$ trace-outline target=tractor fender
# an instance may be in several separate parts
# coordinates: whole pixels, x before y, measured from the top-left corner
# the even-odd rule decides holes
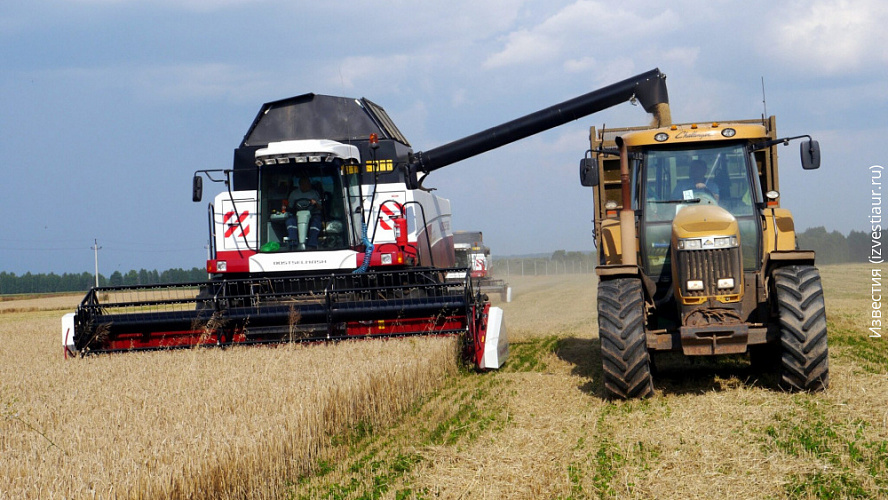
[[[791,265],[815,265],[815,251],[811,250],[773,250],[766,254],[764,260],[762,268],[766,279],[770,281],[774,271],[780,267]]]
[[[613,265],[600,265],[595,268],[596,275],[598,276],[599,281],[606,281],[614,279],[627,278],[640,278],[642,282],[646,301],[652,304],[656,289],[656,285],[649,277],[642,272],[640,268],[636,265],[615,264]]]

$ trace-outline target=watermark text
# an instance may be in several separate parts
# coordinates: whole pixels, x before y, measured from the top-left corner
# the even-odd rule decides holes
[[[881,239],[882,231],[882,176],[884,168],[878,165],[874,165],[870,167],[871,179],[871,210],[869,218],[871,233],[871,251],[868,259],[871,264],[884,264],[884,257]],[[871,270],[871,314],[869,332],[870,338],[881,338],[882,322],[883,318],[882,309],[882,270],[874,267]]]

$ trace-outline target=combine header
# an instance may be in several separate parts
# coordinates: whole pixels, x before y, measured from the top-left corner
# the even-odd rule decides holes
[[[421,186],[426,175],[437,169],[629,100],[640,100],[650,113],[666,101],[665,76],[655,70],[428,151],[416,153],[382,108],[369,100],[308,94],[264,104],[234,154],[233,169],[196,171],[193,182],[193,201],[202,200],[203,178],[225,185],[208,209],[212,254],[206,265],[211,280],[197,283],[92,288],[76,311],[61,320],[65,355],[147,349],[315,341],[423,335],[459,335],[468,361],[483,369],[499,368],[509,354],[501,308],[492,307],[481,289],[475,289],[466,268],[456,268],[450,202]],[[467,277],[456,281],[445,279],[454,272]]]

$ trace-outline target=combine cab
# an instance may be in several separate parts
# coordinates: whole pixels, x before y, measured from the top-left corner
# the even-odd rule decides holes
[[[637,98],[651,112],[665,97],[664,76],[657,69],[437,148],[416,154],[384,110],[369,100],[308,94],[264,104],[235,152],[233,169],[197,171],[193,181],[193,201],[202,200],[204,179],[225,185],[208,209],[212,248],[207,267],[209,282],[91,289],[76,311],[63,317],[62,332],[66,355],[146,349],[315,341],[423,335],[459,335],[463,340],[465,358],[480,369],[500,368],[509,353],[501,309],[491,306],[483,290],[474,284],[466,268],[456,268],[450,204],[421,185],[429,172],[619,103]],[[447,274],[464,276],[457,280],[446,280]]]

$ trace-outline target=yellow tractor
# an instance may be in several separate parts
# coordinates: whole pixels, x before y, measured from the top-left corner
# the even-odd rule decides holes
[[[777,146],[801,138],[801,167],[814,170],[820,165],[820,145],[808,136],[777,138],[775,118],[721,122],[671,124],[667,105],[663,113],[658,113],[653,126],[590,131],[591,148],[579,165],[581,185],[593,187],[596,210],[594,232],[599,255],[598,317],[605,392],[608,397],[622,399],[647,397],[653,394],[652,371],[653,353],[674,351],[691,357],[749,353],[753,364],[780,367],[780,386],[793,391],[818,391],[828,388],[827,326],[821,281],[813,250],[798,250],[791,212],[779,206]]]

